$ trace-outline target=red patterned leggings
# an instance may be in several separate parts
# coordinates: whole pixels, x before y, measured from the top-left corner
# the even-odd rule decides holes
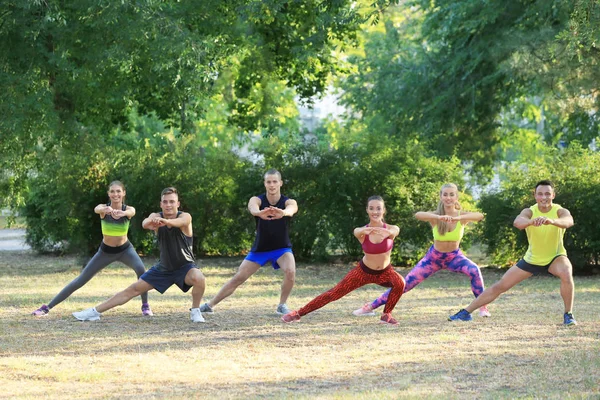
[[[405,282],[403,277],[394,270],[391,264],[383,270],[373,270],[367,267],[361,260],[357,266],[353,269],[334,287],[318,296],[303,307],[298,310],[299,315],[303,316],[341,298],[352,291],[367,284],[377,284],[384,287],[392,287],[383,313],[391,313],[404,291]]]

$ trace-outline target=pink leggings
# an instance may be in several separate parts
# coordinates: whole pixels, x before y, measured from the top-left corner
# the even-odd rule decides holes
[[[427,278],[440,270],[445,269],[454,272],[462,273],[470,277],[472,292],[476,298],[484,291],[484,282],[479,267],[465,256],[460,249],[450,252],[438,252],[432,245],[427,253],[409,273],[406,277],[406,285],[404,291],[406,293]],[[388,302],[389,290],[371,303],[371,307],[375,309]]]

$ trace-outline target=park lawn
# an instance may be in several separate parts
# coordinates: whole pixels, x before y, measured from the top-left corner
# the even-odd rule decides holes
[[[484,319],[475,314],[471,323],[449,323],[446,318],[472,299],[467,277],[445,272],[433,276],[401,299],[394,313],[401,323],[396,327],[380,325],[377,317],[353,317],[351,311],[382,292],[374,284],[360,289],[293,324],[283,324],[275,313],[282,274],[265,267],[216,308],[215,314],[205,315],[207,324],[193,324],[189,319],[190,296],[173,287],[163,295],[151,291],[150,300],[155,317],[142,317],[139,298],[104,314],[98,322],[78,322],[70,313],[95,305],[135,280],[133,271],[121,266],[110,266],[44,318],[31,317],[29,313],[52,298],[82,268],[75,258],[36,256],[29,252],[0,252],[0,398],[35,399],[182,398],[233,399],[243,398],[352,399],[445,398],[600,398],[600,277],[576,277],[576,327],[564,328],[558,279],[538,276],[522,283],[491,305],[492,318]],[[288,304],[296,309],[333,285],[354,265],[348,264],[299,264],[295,290]],[[232,276],[241,259],[214,258],[199,261],[207,279],[207,294],[209,298]],[[499,279],[503,271],[484,267],[483,274],[488,285]],[[146,259],[147,267],[155,260]]]

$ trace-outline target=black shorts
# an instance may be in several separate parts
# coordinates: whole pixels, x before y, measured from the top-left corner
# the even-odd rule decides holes
[[[519,268],[527,272],[531,273],[535,275],[550,274],[548,270],[550,266],[554,261],[554,260],[563,255],[559,255],[554,257],[551,262],[547,264],[542,266],[530,264],[523,259],[519,260],[516,265]]]
[[[183,266],[179,269],[174,271],[163,271],[154,266],[145,272],[140,278],[154,287],[158,292],[163,293],[171,286],[174,284],[178,286],[183,292],[187,292],[192,287],[185,283],[185,278],[190,269],[198,268],[195,264],[191,263]]]

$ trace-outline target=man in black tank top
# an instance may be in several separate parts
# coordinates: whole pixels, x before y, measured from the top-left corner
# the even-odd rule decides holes
[[[207,313],[212,313],[215,306],[231,294],[263,265],[270,261],[274,269],[282,269],[284,273],[284,280],[281,287],[280,301],[275,312],[281,315],[287,314],[289,310],[286,303],[295,281],[295,260],[291,249],[292,245],[289,238],[289,227],[290,219],[298,210],[296,201],[281,194],[280,190],[283,183],[280,172],[274,169],[269,169],[264,176],[264,185],[267,193],[257,196],[253,196],[248,203],[248,210],[256,219],[256,237],[250,252],[241,264],[237,273],[220,290],[213,299],[201,306],[200,311]]]
[[[99,320],[102,312],[127,302],[134,297],[153,289],[163,293],[171,286],[175,284],[185,293],[192,287],[192,307],[190,311],[190,317],[193,322],[205,322],[199,308],[205,288],[205,278],[196,265],[192,250],[193,235],[191,214],[177,210],[180,205],[177,190],[173,187],[169,187],[162,190],[160,206],[163,212],[153,213],[143,221],[142,226],[146,229],[153,230],[157,235],[160,252],[160,259],[158,263],[143,274],[138,281],[96,307],[72,314],[79,320]]]

